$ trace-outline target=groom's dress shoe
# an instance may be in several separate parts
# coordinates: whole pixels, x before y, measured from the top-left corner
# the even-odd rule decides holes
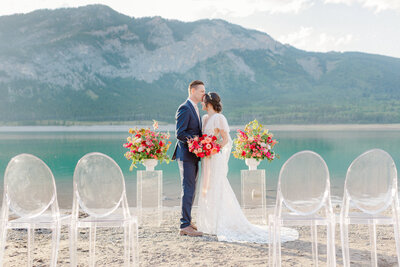
[[[180,230],[180,235],[183,236],[181,235],[186,235],[194,237],[201,236],[203,235],[203,233],[195,230],[190,226],[188,226]]]
[[[196,232],[198,230],[197,226],[193,224],[191,224],[190,227],[192,227]]]

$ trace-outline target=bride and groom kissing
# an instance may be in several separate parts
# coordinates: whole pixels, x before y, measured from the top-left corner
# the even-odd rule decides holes
[[[180,105],[176,113],[176,132],[177,142],[172,159],[177,161],[179,167],[182,184],[182,189],[180,229],[180,235],[195,236],[200,236],[204,234],[216,235],[219,241],[269,243],[269,237],[267,229],[250,223],[244,215],[227,177],[228,171],[228,163],[232,147],[232,140],[229,134],[229,123],[222,113],[222,104],[219,95],[213,92],[206,94],[204,83],[198,80],[190,82],[188,89],[189,97],[184,103]],[[193,203],[195,198],[196,187],[199,171],[199,158],[193,153],[189,151],[188,140],[196,136],[205,135],[215,135],[221,146],[220,152],[212,156],[203,158],[201,162],[201,175],[199,195],[198,199],[197,226],[193,224],[191,215]],[[201,103],[202,109],[208,113],[201,118],[197,104]]]

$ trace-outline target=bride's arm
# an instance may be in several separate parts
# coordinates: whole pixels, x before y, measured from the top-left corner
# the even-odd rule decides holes
[[[228,134],[225,130],[217,128],[213,131],[215,131],[215,135],[217,136],[219,132],[220,133],[222,138],[221,149],[229,142],[229,139]]]

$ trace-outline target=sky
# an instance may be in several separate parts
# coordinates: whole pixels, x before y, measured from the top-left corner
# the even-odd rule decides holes
[[[8,15],[18,13],[25,13],[44,8],[53,9],[63,7],[76,7],[91,4],[104,4],[123,14],[134,17],[160,16],[164,18],[185,21],[193,21],[207,18],[211,19],[218,18],[251,29],[255,29],[266,33],[278,41],[304,50],[325,52],[332,51],[358,51],[395,57],[400,58],[400,0],[139,0],[29,0],[0,0],[0,15]]]

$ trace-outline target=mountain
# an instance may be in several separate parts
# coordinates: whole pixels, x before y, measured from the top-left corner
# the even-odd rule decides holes
[[[400,123],[400,59],[377,55],[354,52],[339,53],[335,52],[321,53],[303,51],[276,41],[265,33],[248,29],[220,20],[201,20],[193,22],[184,22],[157,17],[133,18],[119,13],[104,5],[90,5],[85,7],[50,10],[39,10],[26,14],[19,14],[0,17],[0,122],[28,124],[37,121],[49,120],[96,121],[157,120],[173,123],[176,107],[187,98],[187,86],[191,80],[200,79],[206,83],[206,89],[218,92],[223,100],[224,113],[231,123],[243,123],[256,118],[266,124],[275,123]]]

